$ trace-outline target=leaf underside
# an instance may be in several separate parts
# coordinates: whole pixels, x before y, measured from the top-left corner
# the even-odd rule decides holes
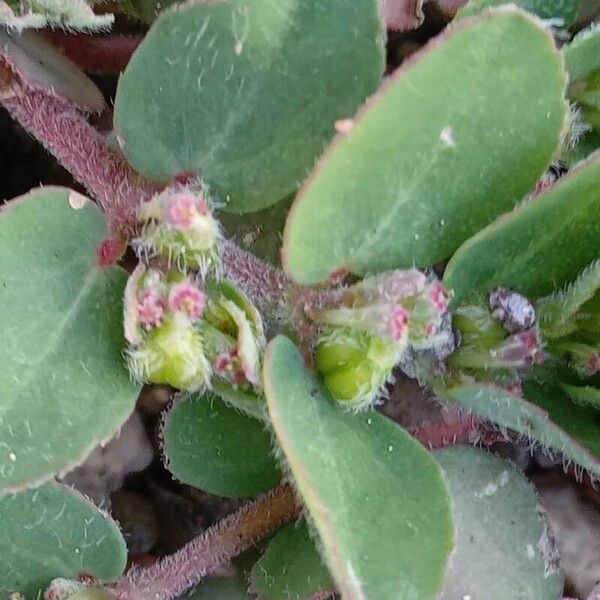
[[[557,570],[556,559],[553,555],[544,522],[539,515],[537,498],[533,486],[508,462],[481,450],[466,446],[455,446],[434,452],[435,458],[441,466],[451,491],[456,536],[455,545],[448,564],[444,588],[439,600],[456,600],[469,597],[474,599],[491,597],[495,600],[557,600],[561,595],[563,581]]]

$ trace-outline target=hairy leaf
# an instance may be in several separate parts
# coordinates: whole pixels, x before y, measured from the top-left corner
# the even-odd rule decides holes
[[[464,446],[456,446],[435,452],[435,458],[441,466],[451,491],[456,540],[448,565],[445,584],[440,600],[474,599],[491,597],[495,600],[556,600],[562,596],[562,578],[557,571],[557,557],[553,552],[546,525],[539,515],[536,494],[531,484],[508,462],[478,449]]]
[[[306,522],[289,524],[272,538],[265,553],[252,569],[251,580],[253,590],[261,600],[305,600],[314,596],[334,589],[335,585],[327,569],[324,565],[309,532]]]
[[[592,386],[578,386],[563,383],[559,385],[569,398],[575,403],[583,406],[590,407],[600,410],[600,389]],[[598,423],[598,427],[600,430],[600,423]]]
[[[534,298],[548,294],[576,278],[580,271],[600,256],[597,241],[600,235],[600,184],[600,154],[595,154],[589,161],[559,180],[556,184],[539,196],[498,219],[463,244],[450,261],[444,275],[445,284],[454,291],[456,301],[462,302],[472,296],[488,292],[497,286],[511,287]]]
[[[164,450],[168,468],[175,477],[185,483],[217,495],[229,497],[239,497],[255,495],[269,490],[282,479],[277,463],[271,453],[271,436],[264,428],[263,423],[242,414],[216,398],[194,394],[184,396],[177,400],[166,416],[163,426]]]
[[[599,412],[574,405],[561,391],[555,388],[527,382],[525,388],[526,400],[495,386],[482,384],[470,384],[458,385],[439,392],[442,397],[504,428],[510,429],[546,447],[561,452],[567,460],[571,460],[595,475],[600,475],[600,433]]]
[[[53,579],[59,577],[75,579],[83,572],[102,580],[115,580],[125,568],[127,554],[125,542],[116,523],[78,493],[64,486],[54,483],[49,483],[37,489],[6,496],[0,499],[0,521],[3,525],[0,540],[0,598],[8,598],[10,593],[19,592],[29,600],[36,598]]]
[[[114,17],[111,13],[95,14],[90,4],[84,0],[40,0],[24,3],[13,0],[0,0],[0,25],[21,33],[24,29],[41,29],[47,27],[61,27],[71,30],[88,32],[92,31],[105,30],[111,27],[114,21]]]
[[[269,411],[274,429],[298,489],[321,540],[325,559],[345,599],[382,600],[436,599],[441,587],[445,565],[452,543],[452,528],[448,493],[439,468],[421,445],[395,424],[376,412],[357,414],[346,413],[329,397],[312,372],[308,371],[300,353],[290,340],[279,335],[267,348],[264,371],[265,387]]]
[[[401,267],[430,266],[452,253],[460,243],[486,225],[495,216],[509,209],[531,188],[548,163],[556,149],[565,114],[563,97],[564,75],[560,57],[549,34],[522,11],[504,9],[490,13],[448,31],[397,72],[357,116],[349,133],[341,134],[329,148],[297,196],[284,230],[283,264],[287,272],[299,283],[314,283],[341,269],[360,274]]]
[[[246,212],[264,208],[293,192],[334,132],[335,121],[351,116],[378,84],[383,68],[383,33],[375,0],[221,0],[214,2],[197,2],[173,8],[160,16],[133,57],[119,84],[115,105],[115,125],[124,153],[133,166],[149,177],[166,180],[182,172],[199,173],[231,212]]]
[[[576,81],[583,79],[595,71],[600,70],[600,27],[597,25],[578,34],[564,49],[565,61],[571,84]]]
[[[536,305],[537,318],[544,336],[551,338],[564,336],[566,323],[579,311],[586,302],[593,298],[600,286],[600,260],[596,260],[582,271],[574,281],[569,283],[565,288],[557,291],[551,295],[540,300]],[[575,322],[571,328],[575,330]]]
[[[582,0],[471,0],[468,4],[457,13],[456,19],[475,15],[488,8],[508,4],[514,4],[544,19],[551,20],[552,25],[568,27],[575,19],[579,5]]]
[[[42,188],[7,204],[0,214],[0,330],[3,334],[0,357],[0,493],[36,485],[79,464],[97,444],[112,437],[133,410],[140,387],[131,383],[122,360],[122,296],[127,275],[119,268],[99,269],[95,263],[95,248],[104,235],[104,222],[98,208],[78,193],[58,188]]]

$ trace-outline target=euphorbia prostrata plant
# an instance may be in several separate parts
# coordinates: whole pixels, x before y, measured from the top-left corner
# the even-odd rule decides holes
[[[110,7],[145,23],[143,39],[92,32],[110,27],[114,18],[81,0],[48,0],[34,3],[0,2],[0,103],[88,192],[44,186],[3,205],[0,221],[0,597],[88,600],[171,600],[194,590],[193,598],[317,599],[339,594],[344,600],[559,600],[563,584],[549,532],[530,483],[512,465],[484,450],[487,439],[526,439],[593,480],[600,475],[600,147],[600,28],[577,17],[590,2],[473,0],[424,48],[384,77],[386,27],[414,29],[423,19],[420,2],[361,0],[196,0],[171,6],[133,0]],[[96,447],[112,438],[131,414],[143,385],[170,385],[174,396],[160,423],[165,465],[176,479],[221,497],[254,499],[176,552],[145,568],[126,569],[124,537],[110,516],[60,481]],[[443,405],[443,416],[408,431],[376,410],[398,376],[417,379]],[[107,110],[101,93],[80,68],[113,71],[125,66],[117,85],[112,132],[98,132],[87,116]],[[246,580],[208,579],[241,552],[265,539]],[[75,44],[55,26],[84,31]]]

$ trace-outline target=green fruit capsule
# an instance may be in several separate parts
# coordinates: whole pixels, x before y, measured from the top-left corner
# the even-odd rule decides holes
[[[324,384],[335,400],[348,407],[359,409],[369,406],[376,400],[382,387],[390,377],[394,366],[399,359],[402,349],[395,343],[385,338],[371,335],[348,328],[328,326],[321,335],[315,354],[315,362],[317,370],[323,377]]]
[[[337,369],[358,364],[365,356],[365,349],[358,346],[340,343],[330,343],[328,344],[322,343],[317,346],[315,356],[315,360],[319,371],[324,374],[337,371]]]
[[[346,402],[353,406],[362,404],[362,399],[371,397],[373,373],[372,365],[366,360],[356,365],[350,366],[342,368],[325,375],[324,382],[327,388],[334,398],[339,401]]]
[[[188,320],[176,313],[168,317],[162,325],[149,331],[142,344],[135,348],[130,348],[126,353],[127,365],[134,378],[141,382],[157,384],[167,384],[181,390],[194,391],[201,389],[209,384],[211,373],[210,366],[204,354],[201,334],[191,326]]]

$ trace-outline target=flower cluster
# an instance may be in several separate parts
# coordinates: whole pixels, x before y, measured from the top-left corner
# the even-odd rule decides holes
[[[217,280],[219,227],[203,198],[187,190],[163,192],[140,208],[142,234],[133,242],[141,262],[129,278],[124,298],[124,330],[128,345],[125,355],[129,371],[136,380],[144,383],[167,384],[182,390],[195,391],[209,388],[214,376],[234,387],[255,392],[260,391],[260,360],[265,341],[260,315],[245,295],[233,285]]]
[[[335,306],[311,311],[308,316],[322,327],[316,349],[316,365],[333,397],[347,405],[357,409],[370,405],[378,396],[383,385],[390,379],[393,367],[398,363],[407,348],[423,351],[436,350],[442,339],[447,339],[442,334],[450,300],[450,295],[438,280],[430,280],[422,273],[416,270],[396,270],[365,279],[347,288]]]
[[[210,366],[205,356],[200,321],[206,302],[205,295],[196,284],[178,271],[163,272],[156,268],[139,265],[129,279],[125,294],[125,336],[130,345],[126,352],[127,366],[137,381],[171,385],[179,389],[194,391],[208,385],[211,373]]]
[[[219,377],[236,387],[260,389],[260,355],[265,344],[262,323],[258,314],[241,291],[226,283],[207,281],[203,288],[188,276],[176,270],[163,271],[157,268],[139,265],[129,279],[125,295],[125,336],[129,344],[126,353],[126,361],[130,371],[137,381],[158,384],[168,384],[182,390],[194,391],[210,387],[211,377]]]
[[[137,215],[140,225],[140,235],[133,240],[132,244],[140,260],[161,259],[168,267],[175,266],[183,271],[188,269],[197,270],[204,276],[218,266],[218,253],[217,249],[220,236],[219,224],[213,216],[205,197],[183,187],[180,191],[167,190],[157,195],[149,201],[141,205]]]
[[[459,307],[454,312],[453,325],[460,336],[461,344],[448,360],[448,364],[461,372],[482,380],[492,380],[513,390],[518,390],[521,374],[533,365],[544,363],[545,357],[539,332],[535,322],[535,311],[528,301],[522,296],[503,289],[494,290],[490,295],[489,307],[478,305],[470,305]]]

